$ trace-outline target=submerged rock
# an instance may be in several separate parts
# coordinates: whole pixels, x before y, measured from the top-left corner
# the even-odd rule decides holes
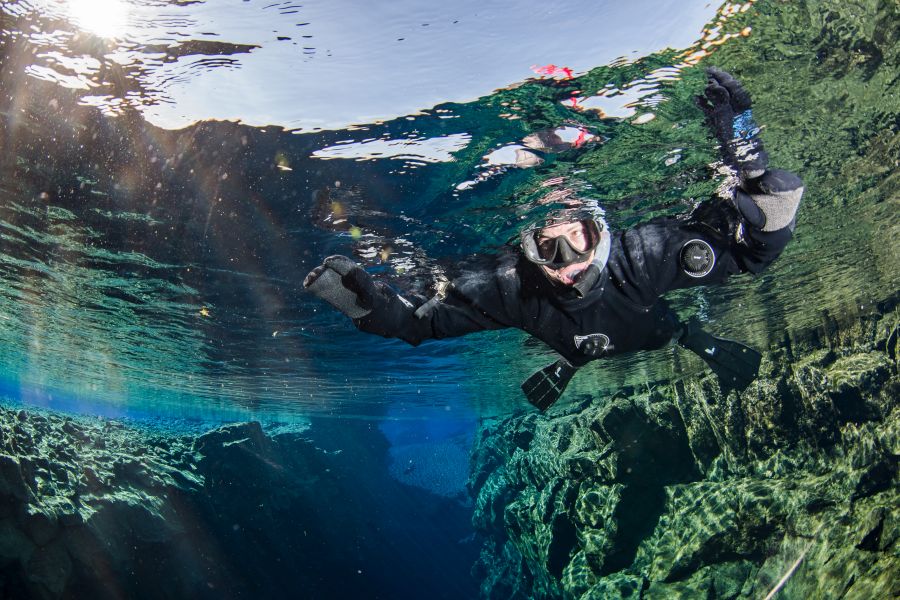
[[[742,393],[720,394],[709,379],[677,382],[650,392],[559,410],[555,414],[515,416],[484,429],[474,451],[470,487],[476,497],[474,521],[487,538],[479,564],[486,598],[763,598],[789,573],[784,588],[787,597],[895,597],[900,591],[898,556],[900,413],[897,353],[891,348],[900,330],[900,314],[895,309],[859,321],[821,348],[818,336],[792,342],[793,361],[782,360],[787,349],[776,350],[766,376]]]
[[[476,558],[476,545],[459,541],[471,533],[469,509],[453,499],[435,496],[398,483],[389,476],[388,445],[377,429],[364,424],[326,421],[313,429],[269,434],[256,422],[223,426],[196,437],[163,437],[108,421],[66,418],[44,411],[16,412],[0,407],[0,432],[16,431],[17,445],[0,449],[0,598],[291,598],[302,592],[310,597],[414,597],[419,589],[430,597],[452,599],[474,595],[474,582],[461,579]],[[417,554],[423,530],[429,534],[429,547],[444,550]],[[399,567],[409,573],[397,577]]]
[[[27,501],[30,491],[25,481],[20,462],[14,457],[6,455],[0,455],[0,496],[10,496],[18,501]]]
[[[57,598],[61,597],[65,589],[73,567],[73,563],[65,546],[61,541],[57,541],[40,548],[35,551],[28,562],[26,568],[28,575],[29,590],[34,598]]]

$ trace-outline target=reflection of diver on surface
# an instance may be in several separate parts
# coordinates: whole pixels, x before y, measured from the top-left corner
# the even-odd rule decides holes
[[[360,330],[417,344],[426,339],[452,337],[483,330],[517,327],[545,342],[563,358],[534,374],[522,387],[531,403],[543,410],[556,401],[578,367],[605,356],[664,347],[673,340],[696,353],[711,366],[725,389],[744,389],[757,375],[760,356],[745,346],[703,333],[695,321],[682,325],[660,297],[670,290],[722,282],[731,274],[761,271],[774,261],[792,237],[795,215],[803,190],[800,179],[782,170],[767,170],[767,160],[751,118],[749,96],[730,75],[711,68],[702,106],[723,147],[726,162],[737,170],[741,182],[727,201],[702,203],[688,216],[659,218],[627,231],[610,232],[597,203],[562,193],[564,209],[522,232],[520,251],[496,257],[491,268],[457,277],[440,295],[428,300],[418,297],[404,298],[345,257],[329,257],[306,277],[305,287],[349,316]]]
[[[539,166],[544,163],[548,155],[558,153],[577,148],[600,138],[580,126],[560,126],[562,127],[544,129],[531,134],[522,139],[521,143],[506,145],[491,152],[483,157],[480,172],[475,178],[458,184],[456,190],[461,191],[469,189],[480,183],[503,173],[511,168],[527,169]]]

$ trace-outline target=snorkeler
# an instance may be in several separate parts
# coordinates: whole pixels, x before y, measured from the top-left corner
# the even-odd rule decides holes
[[[518,143],[507,145],[492,151],[483,157],[477,176],[454,186],[457,191],[468,190],[480,183],[502,174],[511,168],[524,169],[534,168],[543,164],[548,156],[581,147],[591,142],[602,141],[602,137],[590,132],[582,126],[563,125],[559,127],[542,129],[526,136]]]
[[[359,330],[418,344],[424,340],[458,336],[477,331],[516,327],[545,342],[562,357],[534,374],[521,386],[529,401],[543,411],[556,401],[577,369],[591,361],[616,354],[661,348],[673,341],[701,356],[716,374],[724,389],[744,389],[757,376],[761,355],[744,345],[715,337],[701,330],[694,320],[682,325],[660,296],[673,289],[720,283],[732,274],[761,272],[778,257],[792,236],[803,188],[801,180],[792,173],[770,168],[751,114],[749,93],[728,73],[712,68],[708,70],[708,85],[699,103],[723,149],[724,161],[738,173],[739,184],[725,201],[703,203],[687,216],[658,218],[626,231],[610,231],[597,204],[561,190],[554,191],[564,208],[548,220],[522,231],[519,251],[493,257],[490,268],[460,276],[429,301],[422,297],[404,298],[384,283],[375,280],[349,257],[330,256],[307,276],[303,286],[351,318]]]

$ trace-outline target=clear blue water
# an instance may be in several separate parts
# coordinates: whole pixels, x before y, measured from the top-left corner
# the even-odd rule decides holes
[[[668,47],[685,48],[695,42],[716,8],[699,2],[640,5],[591,7],[574,3],[522,3],[513,7],[396,5],[389,9],[325,3],[222,2],[178,4],[110,3],[97,13],[90,2],[15,2],[4,4],[8,115],[18,149],[18,177],[4,182],[6,244],[2,371],[7,381],[40,402],[114,415],[155,413],[198,418],[296,420],[310,413],[418,418],[434,406],[466,416],[509,412],[515,380],[507,382],[502,402],[485,402],[484,386],[497,384],[497,373],[471,365],[485,349],[516,336],[492,335],[411,349],[361,335],[298,287],[303,275],[329,253],[354,254],[373,270],[425,288],[469,255],[496,249],[515,235],[510,193],[530,180],[521,173],[509,173],[463,194],[454,187],[478,175],[483,155],[520,140],[534,124],[512,119],[517,114],[477,99],[536,76],[533,67],[557,64],[580,74],[621,57],[636,59]],[[542,99],[551,127],[599,120]],[[650,97],[659,83],[602,104],[607,107]],[[91,130],[66,149],[52,147],[55,135]],[[16,106],[26,102],[38,113],[22,124]]]
[[[683,213],[715,191],[717,150],[693,101],[722,48],[738,58],[771,32],[750,27],[756,11],[773,12],[774,2],[717,5],[699,1],[435,3],[113,0],[8,0],[0,5],[0,396],[5,404],[108,417],[172,434],[202,432],[224,422],[259,420],[268,432],[306,431],[329,452],[343,452],[352,476],[335,487],[366,531],[399,538],[378,560],[427,567],[422,577],[435,589],[455,579],[443,597],[467,597],[478,584],[465,578],[478,550],[469,538],[468,454],[478,423],[529,409],[518,388],[524,378],[555,355],[518,331],[499,331],[411,347],[357,332],[349,321],[301,289],[303,276],[330,254],[346,254],[397,287],[426,293],[477,257],[504,249],[537,213],[534,203],[549,179],[562,178],[605,206],[611,227],[624,229],[658,215]],[[808,186],[794,242],[766,274],[672,295],[672,303],[682,315],[697,315],[716,331],[763,348],[831,318],[853,319],[898,290],[896,183],[877,156],[894,154],[896,77],[872,48],[836,34],[812,47],[778,46],[753,58],[742,77],[760,102],[757,112],[773,161],[802,175]],[[598,398],[704,368],[698,361],[669,349],[614,358],[582,370],[562,402]],[[531,134],[550,129],[571,143],[534,168],[516,168],[507,161]],[[820,78],[813,67],[793,70],[791,82],[768,80],[765,64],[793,60],[825,69],[844,51],[865,74]],[[417,584],[388,574],[371,589]],[[803,14],[824,30],[841,19]],[[376,506],[381,521],[366,521],[367,501]],[[326,531],[329,542],[340,548],[342,532]]]
[[[612,227],[624,228],[658,214],[684,212],[714,190],[716,150],[690,98],[702,85],[701,66],[714,62],[716,49],[743,44],[753,4],[715,6],[700,2],[577,3],[523,2],[501,8],[468,2],[438,7],[403,3],[389,8],[323,3],[253,2],[146,3],[109,0],[100,13],[88,0],[26,1],[3,4],[5,156],[0,220],[3,230],[0,294],[0,376],[15,397],[83,412],[212,420],[302,421],[311,414],[421,420],[439,411],[455,420],[503,415],[523,408],[517,385],[552,355],[517,332],[488,333],[409,348],[405,344],[364,335],[300,287],[303,276],[329,254],[347,254],[401,288],[428,292],[437,282],[457,274],[468,259],[512,244],[545,180],[561,176],[604,204]],[[790,145],[796,106],[768,101],[763,117],[773,126],[769,144],[778,163],[828,184],[809,189],[801,220],[807,230],[764,278],[737,278],[726,286],[675,295],[675,306],[762,347],[820,319],[807,300],[821,295],[821,307],[841,314],[864,311],[896,284],[896,255],[879,251],[893,231],[884,219],[891,205],[841,200],[845,191],[831,184],[828,164],[809,171]],[[700,367],[663,351],[620,357],[584,370],[570,395],[607,394]],[[503,163],[530,133],[555,128],[571,141],[583,130],[587,144],[556,153],[537,169],[515,169]],[[857,277],[845,264],[881,263],[875,277]],[[838,153],[853,142],[837,134],[825,141]],[[874,226],[844,228],[846,221]]]

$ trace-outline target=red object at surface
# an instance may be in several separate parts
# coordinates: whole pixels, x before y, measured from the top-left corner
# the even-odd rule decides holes
[[[559,67],[552,64],[543,66],[533,65],[531,68],[536,74],[549,76],[562,75],[568,79],[573,77],[573,73],[571,69],[567,67]]]
[[[585,129],[581,129],[577,138],[572,145],[576,148],[578,148],[585,143],[587,131]]]

